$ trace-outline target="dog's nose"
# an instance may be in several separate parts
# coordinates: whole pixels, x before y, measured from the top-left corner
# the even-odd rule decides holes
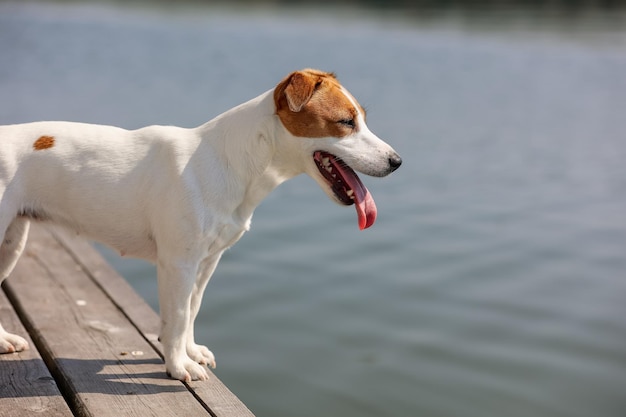
[[[391,168],[391,170],[392,172],[398,169],[402,163],[402,159],[401,158],[398,154],[394,154],[393,156],[389,157],[389,165]]]

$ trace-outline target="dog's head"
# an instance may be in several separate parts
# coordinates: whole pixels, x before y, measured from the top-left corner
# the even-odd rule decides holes
[[[375,221],[377,212],[374,201],[366,187],[362,183],[354,171],[368,175],[380,177],[388,175],[399,167],[402,161],[399,155],[388,145],[369,130],[365,121],[365,111],[356,100],[338,81],[333,74],[310,69],[290,73],[274,90],[274,98],[277,114],[286,130],[299,142],[298,149],[302,150],[300,157],[304,158],[305,172],[317,182],[330,198],[342,205],[356,205],[360,229],[370,227]]]

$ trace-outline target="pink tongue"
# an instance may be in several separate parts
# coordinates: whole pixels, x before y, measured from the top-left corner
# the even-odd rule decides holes
[[[346,169],[340,164],[334,164],[335,168],[341,171],[341,175],[350,188],[354,191],[355,206],[358,217],[358,222],[360,230],[366,229],[367,228],[374,224],[377,216],[377,209],[373,198],[366,187],[362,183],[359,178],[352,169]]]
[[[361,231],[362,230],[367,228],[374,224],[377,214],[377,209],[373,198],[367,189],[368,188],[363,187],[366,194],[361,198],[356,198],[355,196],[356,203],[355,205],[358,216],[359,227]],[[357,195],[356,191],[354,195]]]

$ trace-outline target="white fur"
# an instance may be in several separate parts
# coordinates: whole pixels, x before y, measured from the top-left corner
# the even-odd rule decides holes
[[[271,90],[256,98],[230,110],[201,126],[191,129],[167,126],[152,126],[130,131],[114,127],[66,122],[41,122],[0,127],[0,237],[4,237],[0,250],[0,282],[10,274],[25,245],[29,222],[34,219],[55,223],[102,242],[126,255],[156,262],[166,368],[172,377],[186,381],[209,378],[203,363],[215,367],[215,357],[206,347],[194,343],[193,323],[198,311],[204,289],[224,250],[234,244],[250,226],[253,211],[265,196],[282,182],[306,171],[333,197],[332,193],[317,170],[312,158],[313,151],[320,149],[336,154],[357,170],[372,175],[385,175],[390,172],[389,158],[396,153],[368,130],[361,114],[358,131],[348,137],[312,139],[291,136],[275,113],[274,102]],[[6,332],[0,325],[0,353],[26,349],[27,343],[21,337]],[[54,147],[35,150],[32,145],[41,136],[54,137]]]

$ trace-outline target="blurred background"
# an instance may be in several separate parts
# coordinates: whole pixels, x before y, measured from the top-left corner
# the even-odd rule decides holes
[[[362,177],[378,203],[379,219],[370,230],[358,231],[355,210],[334,205],[309,177],[299,177],[279,187],[256,211],[251,231],[225,255],[207,291],[195,334],[217,354],[219,376],[258,416],[461,416],[624,417],[626,408],[626,14],[618,1],[569,1],[484,2],[406,1],[297,2],[283,1],[222,2],[0,2],[0,125],[48,119],[118,125],[132,130],[152,123],[193,127],[269,89],[292,70],[309,67],[333,71],[368,110],[368,126],[403,155],[403,168],[385,179]],[[123,259],[99,245],[100,250],[154,308],[158,309],[155,270],[145,262]]]

